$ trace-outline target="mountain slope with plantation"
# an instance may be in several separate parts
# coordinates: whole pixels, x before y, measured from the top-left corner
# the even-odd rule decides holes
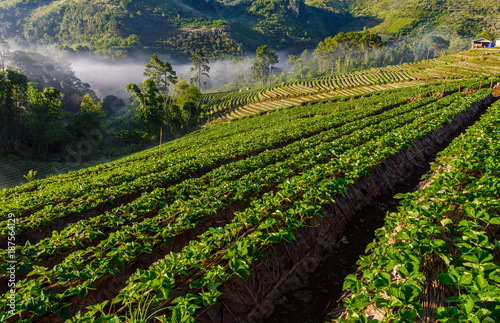
[[[445,80],[474,78],[479,76],[498,75],[500,71],[500,49],[489,48],[480,50],[463,52],[434,59],[419,62],[361,71],[348,74],[285,83],[252,91],[205,94],[202,99],[205,111],[224,121],[264,113],[271,110],[290,107],[300,104],[309,104],[319,100],[341,96],[347,97],[381,90],[419,85],[434,80],[440,79]]]
[[[407,320],[428,316],[444,321],[452,317],[463,323],[464,312],[496,320],[499,296],[498,263],[498,213],[496,141],[489,140],[497,128],[496,113],[500,86],[491,64],[497,55],[483,59],[470,59],[478,74],[459,69],[448,80],[425,76],[416,81],[409,79],[405,87],[388,87],[336,95],[280,109],[272,109],[255,117],[209,124],[195,132],[157,147],[110,162],[0,191],[0,310],[2,322],[130,322],[139,317],[148,322],[255,322],[272,319],[273,313],[288,307],[288,294],[312,284],[309,278],[333,252],[354,253],[349,247],[350,224],[363,207],[373,208],[385,195],[394,195],[410,175],[424,173],[437,153],[449,145],[433,169],[465,170],[465,175],[447,172],[430,175],[432,189],[406,196],[400,211],[411,215],[391,215],[384,229],[377,231],[381,240],[368,246],[376,251],[363,262],[382,266],[363,271],[364,276],[353,276],[355,269],[343,267],[336,283],[350,289],[353,296],[346,299],[348,319],[354,322],[368,321],[360,318],[371,305]],[[445,295],[454,306],[426,304],[431,292],[426,287],[435,278],[462,291]],[[377,73],[366,71],[363,79],[398,79],[416,67],[408,65]],[[426,221],[417,211],[434,205],[447,215]],[[359,80],[348,75],[338,78],[339,82],[354,85]],[[15,288],[9,288],[12,261],[15,261]],[[458,135],[482,116],[486,116],[463,136]],[[482,279],[460,281],[483,270]],[[457,218],[448,213],[467,203]],[[356,243],[369,243],[374,236],[367,234]],[[306,87],[299,83],[289,85],[290,91]],[[411,256],[411,248],[420,248],[422,255]],[[319,290],[312,290],[312,297],[324,297]],[[335,302],[341,294],[327,291]],[[457,182],[447,181],[449,174],[456,174]],[[419,266],[433,260],[440,266]],[[484,55],[484,51],[472,51],[469,55]],[[436,67],[449,65],[432,61]],[[469,239],[459,242],[462,233]],[[398,277],[390,276],[396,267]]]

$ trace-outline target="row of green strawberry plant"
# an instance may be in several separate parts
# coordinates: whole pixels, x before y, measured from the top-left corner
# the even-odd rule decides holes
[[[58,210],[56,202],[52,201],[53,195],[58,194],[63,195],[58,185],[52,194],[47,194],[46,199],[53,203],[45,206],[35,217],[31,217],[24,219],[25,223],[19,222],[21,232],[25,226],[29,229],[33,228],[40,223],[47,225],[52,223],[59,218],[64,217],[66,214],[83,212],[102,203],[111,196],[118,197],[136,192],[142,188],[158,186],[170,181],[177,179],[176,175],[186,175],[186,172],[178,168],[184,166],[191,168],[192,172],[200,169],[193,167],[192,163],[186,163],[184,164],[178,164],[177,172],[171,175],[172,169],[165,170],[163,173],[153,173],[148,176],[140,177],[134,181],[139,184],[134,186],[134,182],[119,186],[104,185],[110,187],[111,192],[94,189],[89,190],[88,194],[78,199],[73,199],[73,203],[66,202],[62,196],[61,199],[65,202]],[[70,187],[81,192],[87,192],[75,185]],[[249,129],[243,129],[235,126],[231,128],[237,128],[240,134]],[[210,163],[205,160],[201,160],[201,164],[205,165]],[[220,161],[220,159],[212,160],[212,165]],[[397,92],[398,96],[405,95],[405,92]],[[255,125],[249,128],[255,133]],[[43,205],[41,202],[36,204]],[[233,154],[228,157],[234,157]],[[70,196],[65,199],[71,199]],[[160,175],[166,174],[165,177]],[[18,203],[19,199],[15,199]],[[19,202],[17,208],[19,210]],[[138,165],[143,165],[143,162]],[[230,136],[233,141],[234,139]]]
[[[300,158],[299,157],[301,156],[297,157],[297,159],[298,157],[300,161]],[[366,123],[365,124],[366,126]],[[306,146],[307,146],[307,145],[306,144]],[[323,146],[323,148],[324,148],[324,147]],[[285,168],[286,168],[286,167],[285,166]],[[264,173],[265,173],[265,172],[264,171]],[[155,221],[154,220],[154,222],[155,222]],[[143,232],[143,234],[144,234],[144,233]]]
[[[59,188],[58,195],[64,196],[61,186],[68,183],[73,183],[75,179],[88,177],[95,178],[96,175],[103,176],[110,173],[114,173],[111,179],[118,181],[122,180],[114,174],[117,170],[129,168],[127,162],[132,162],[132,169],[134,162],[141,160],[148,159],[152,159],[157,152],[156,150],[152,149],[144,153],[136,154],[132,156],[112,163],[103,164],[98,166],[61,176],[56,176],[50,179],[26,185],[20,188],[32,193],[35,191],[40,195],[44,189],[44,185],[52,186],[49,189]],[[164,146],[163,151],[164,156],[171,154],[173,152],[181,150],[185,153],[187,146],[192,146],[192,150],[196,150],[200,148],[199,140],[177,140]],[[221,140],[217,137],[227,137],[220,133],[214,133],[215,136],[208,136],[205,132],[206,140],[216,139],[215,141]],[[77,192],[85,192],[87,188],[92,186],[81,186],[81,190],[76,184],[73,186],[78,188]],[[4,191],[0,195],[7,196],[12,192],[16,192],[17,188],[12,190]],[[19,194],[15,196],[15,200],[19,201],[23,201],[23,196]],[[146,174],[151,171],[151,167],[149,170],[143,170],[137,174]],[[98,183],[107,183],[106,177],[102,180],[95,181]],[[19,209],[21,213],[24,209],[21,207]],[[20,205],[15,206],[19,207]]]
[[[362,276],[350,275],[345,279],[344,289],[352,291],[352,296],[344,300],[349,317],[338,322],[380,322],[366,318],[364,311],[369,304],[375,306],[383,316],[383,321],[412,322],[433,317],[439,322],[500,322],[500,261],[497,257],[500,245],[495,238],[500,224],[500,137],[500,101],[496,101],[479,121],[451,143],[438,157],[437,162],[432,165],[433,174],[424,177],[430,184],[420,190],[400,196],[402,200],[399,212],[389,214],[384,227],[378,230],[376,239],[366,248],[371,252],[358,261]],[[435,299],[436,307],[425,307],[420,296],[433,283],[443,290],[445,299]]]
[[[264,122],[244,123],[242,127],[232,126],[232,132],[237,131],[234,136],[229,136],[227,141],[219,140],[218,144],[208,150],[195,150],[204,157],[194,159],[182,154],[177,154],[174,161],[171,156],[166,157],[167,161],[177,163],[165,170],[153,172],[145,176],[135,175],[134,170],[146,168],[145,162],[127,165],[130,176],[127,182],[116,185],[111,184],[118,181],[114,177],[125,178],[121,176],[114,176],[114,171],[103,176],[114,179],[112,183],[101,177],[95,176],[93,181],[86,176],[81,176],[80,183],[85,182],[85,188],[77,182],[72,181],[67,184],[67,191],[62,190],[61,185],[55,185],[44,194],[40,191],[35,197],[28,195],[24,200],[19,196],[5,204],[6,219],[8,212],[17,212],[26,214],[38,208],[40,212],[33,212],[34,216],[26,217],[19,222],[18,230],[20,234],[25,229],[32,229],[41,224],[47,225],[70,213],[80,213],[103,203],[111,197],[115,198],[137,192],[145,188],[163,185],[169,181],[173,181],[193,172],[198,171],[236,157],[267,148],[279,142],[296,139],[315,131],[327,129],[328,125],[312,120],[284,126],[280,123],[275,122],[276,127],[265,127],[261,126],[281,116],[275,114],[270,117],[264,118]],[[343,110],[347,103],[337,103],[337,110]],[[238,141],[239,137],[243,139],[247,149],[243,150],[241,145]],[[96,184],[89,186],[88,182],[93,182],[100,180],[102,184]],[[148,163],[152,166],[159,164],[153,160]],[[330,111],[334,108],[324,106],[325,110]],[[405,92],[400,92],[398,96],[404,97]],[[298,127],[303,131],[292,131]],[[303,107],[296,110],[300,111],[308,108]],[[379,102],[375,96],[372,101]],[[265,141],[258,146],[259,140]],[[269,141],[270,134],[274,140]],[[365,101],[360,104],[370,104]],[[281,133],[277,137],[277,132]]]
[[[300,160],[306,152],[310,155],[313,147],[325,142],[377,123],[400,114],[405,113],[421,105],[436,100],[431,98],[409,104],[379,115],[369,116],[389,106],[379,103],[378,107],[372,105],[377,102],[372,99],[366,100],[364,109],[360,108],[353,111],[344,113],[345,118],[340,113],[334,116],[338,126],[344,125],[337,130],[332,122],[329,126],[332,129],[276,150],[263,152],[257,156],[218,168],[199,179],[187,181],[169,188],[162,197],[156,196],[157,190],[153,196],[147,195],[127,205],[97,217],[70,225],[60,233],[56,232],[50,237],[35,245],[18,246],[16,250],[18,264],[23,267],[21,272],[27,270],[30,266],[55,255],[61,251],[82,243],[82,237],[94,238],[118,226],[126,223],[152,211],[151,208],[143,208],[142,213],[136,210],[142,205],[151,205],[151,200],[158,204],[168,204],[173,201],[180,202],[186,197],[190,197],[184,204],[178,205],[177,209],[183,210],[191,203],[202,195],[211,196],[212,192],[205,186],[215,187],[219,186],[234,189],[230,184],[220,185],[224,181],[233,181],[250,170],[259,170],[261,174],[255,178],[247,177],[249,183],[258,183],[263,188],[272,184],[275,180],[269,181],[269,176],[261,183],[262,174],[274,174],[275,170],[264,167],[293,156],[290,160],[285,160],[288,165],[292,161],[295,166],[296,160]],[[217,190],[217,196],[242,196],[240,193]],[[214,205],[223,205],[227,203],[219,200]],[[400,102],[388,102],[390,106]],[[5,267],[0,273],[7,274]],[[211,208],[208,204],[203,208]],[[281,165],[278,169],[282,168],[287,165]],[[123,218],[126,213],[127,217]]]
[[[58,200],[53,197],[56,195],[66,197],[66,195],[74,196],[75,191],[82,192],[86,192],[88,188],[96,188],[92,184],[96,185],[95,183],[89,184],[88,178],[79,172],[78,174],[82,182],[87,182],[85,187],[79,186],[72,180],[67,182],[69,194],[63,194],[65,193],[61,186],[62,182],[58,181],[48,188],[56,193],[51,194],[47,194],[46,198],[50,204],[57,203]],[[115,173],[120,170],[115,167],[110,169],[104,174],[100,168],[96,168],[91,178],[95,178],[94,182],[101,183],[101,186],[106,187],[119,182],[125,179],[129,180],[131,179],[118,176]],[[147,174],[155,171],[154,166],[161,166],[153,161],[148,163],[152,166],[148,168],[144,166],[145,162],[137,163],[136,167],[140,167],[141,172],[135,172],[133,165],[123,165],[122,169],[124,168],[129,169],[128,173],[132,173],[134,177],[143,174]],[[17,203],[10,209],[15,209],[19,212],[23,212],[22,202],[24,197],[17,194],[14,198]],[[43,194],[43,187],[38,186],[36,193],[28,194],[27,195],[28,204],[34,204],[30,198],[33,194],[38,197]],[[209,141],[220,142],[220,138],[211,138],[205,135],[203,139]],[[203,144],[198,141],[198,145],[191,149],[198,154],[200,147]],[[168,160],[162,164],[169,162],[175,164],[179,162],[179,160]],[[254,125],[247,130],[250,131],[255,132],[256,126]],[[185,150],[179,159],[189,158],[189,156],[185,156]],[[114,181],[110,183],[105,176],[108,176]],[[238,128],[238,135],[242,134],[243,130]],[[229,142],[236,140],[231,136]],[[41,206],[46,206],[42,203],[35,203]],[[8,210],[8,206],[4,205],[4,209]],[[218,147],[212,150],[218,150]],[[238,127],[230,127],[234,129]],[[98,178],[95,177],[99,174]],[[44,181],[45,184],[48,181]]]
[[[200,236],[200,241],[193,241],[179,253],[172,253],[146,271],[140,270],[129,279],[129,284],[113,302],[134,303],[147,297],[155,306],[169,301],[172,317],[160,319],[167,321],[195,322],[193,317],[199,307],[213,305],[220,295],[219,286],[234,274],[246,279],[249,273],[250,264],[260,256],[260,252],[266,245],[293,239],[293,231],[302,226],[304,220],[321,212],[321,204],[332,203],[332,196],[346,191],[348,184],[399,151],[406,148],[414,141],[441,127],[446,121],[488,96],[487,90],[462,100],[446,109],[423,114],[413,122],[388,133],[376,140],[370,141],[356,149],[324,164],[316,165],[311,171],[292,178],[281,185],[281,190],[275,194],[271,192],[264,195],[262,199],[253,203],[254,207],[237,214],[233,222],[222,228],[213,229]],[[186,276],[193,280],[190,285],[191,292],[171,300],[172,291],[176,286],[176,282]],[[91,322],[93,317],[106,304],[101,304],[83,316],[78,315],[73,318],[72,322]],[[115,315],[102,313],[101,320],[118,319]]]
[[[76,273],[77,277],[78,278],[82,279],[85,274],[91,272],[92,274],[100,270],[116,270],[116,268],[105,268],[104,263],[108,263],[110,262],[105,260],[106,256],[116,256],[117,252],[110,252],[105,256],[102,251],[97,253],[94,247],[93,252],[97,259],[94,260],[93,268],[86,267],[87,270],[83,269],[79,266],[75,267],[74,264],[79,261],[82,262],[81,256],[90,252],[87,251],[83,253],[78,253],[74,260],[70,257],[62,264],[66,263],[66,268],[62,269],[62,266],[54,268],[54,272],[57,272],[65,278],[72,276],[70,273]],[[114,239],[110,237],[106,242],[100,243],[105,247],[112,245],[115,250],[122,251],[122,255],[119,256],[124,259],[131,259],[133,253],[138,252],[137,248],[133,248],[133,246],[139,246],[138,239],[133,239],[135,237],[142,237],[146,238],[143,233],[142,235],[135,232],[130,235],[126,234],[124,230],[120,230]],[[51,273],[39,271],[37,272],[45,277],[37,279],[36,284],[32,281],[26,282],[27,287],[23,289],[23,295],[32,295],[35,291],[33,286],[42,286],[45,279]],[[79,291],[86,286],[90,286],[87,279],[84,283],[70,290],[65,290],[62,294],[69,295],[75,292],[75,290]],[[301,158],[294,161],[295,166],[300,160],[304,160],[306,164],[309,163],[314,165],[314,160]],[[365,130],[362,132],[369,134],[373,133],[373,127]],[[406,119],[402,119],[398,125],[405,123],[408,119],[408,115],[404,115]],[[64,299],[59,293],[58,295],[53,295],[53,299]],[[59,304],[45,304],[45,307],[53,308]],[[146,243],[144,239],[141,239],[141,244],[144,245],[151,246],[151,243]],[[359,141],[365,140],[367,138],[362,137],[352,138]],[[385,132],[381,127],[378,133],[379,135]],[[59,279],[58,284],[64,283],[64,280]],[[336,145],[330,147],[338,147],[339,142],[335,142]],[[131,241],[132,238],[132,243],[122,243],[125,241]],[[45,308],[39,304],[36,308]],[[427,109],[431,112],[434,108],[434,107]],[[344,140],[336,140],[346,144]],[[334,157],[335,152],[329,154]],[[122,244],[118,248],[117,244]],[[325,146],[323,150],[327,149]],[[125,255],[127,252],[128,256]]]

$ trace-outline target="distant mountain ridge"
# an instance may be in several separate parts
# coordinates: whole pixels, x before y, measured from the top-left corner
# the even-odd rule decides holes
[[[401,0],[396,2],[387,0],[349,0],[343,1],[321,0],[100,0],[0,0],[0,36],[12,39],[21,44],[40,45],[50,44],[79,52],[91,51],[116,57],[123,57],[138,49],[167,53],[187,57],[197,49],[204,49],[210,57],[227,57],[255,51],[259,45],[268,44],[275,49],[313,47],[321,40],[342,31],[359,31],[366,27],[372,31],[397,37],[436,30],[451,36],[470,37],[486,29],[498,34],[500,30],[500,2],[495,0],[422,0]]]

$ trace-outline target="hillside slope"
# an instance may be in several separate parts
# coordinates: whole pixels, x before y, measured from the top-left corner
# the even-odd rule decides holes
[[[220,1],[166,0],[112,0],[108,1],[88,0],[79,1],[73,0],[60,1],[48,0],[2,0],[0,4],[0,20],[4,22],[0,27],[0,37],[14,37],[17,41],[33,44],[55,44],[72,47],[78,51],[90,50],[105,53],[110,53],[117,57],[124,56],[130,51],[143,48],[171,53],[192,53],[196,49],[204,48],[210,56],[215,57],[240,54],[246,51],[253,51],[262,43],[270,43],[276,48],[312,45],[336,31],[334,27],[343,16],[330,9],[322,9],[307,5],[301,0]]]
[[[431,1],[402,0],[398,1],[351,0],[340,2],[328,0],[233,0],[206,0],[202,1],[188,0],[111,0],[107,1],[93,0],[0,0],[0,37],[12,38],[21,44],[51,44],[80,52],[91,51],[118,57],[128,56],[134,50],[147,50],[179,55],[185,58],[201,47],[212,57],[234,56],[254,51],[259,45],[269,44],[275,49],[313,47],[320,41],[341,31],[359,31],[365,28],[392,36],[412,35],[422,37],[427,33],[436,31],[457,41],[462,37],[470,38],[487,28],[494,33],[500,32],[500,3],[494,0],[480,1],[451,0]]]
[[[276,109],[258,117],[211,125],[162,146],[147,150],[115,161],[36,181],[0,192],[0,287],[0,321],[60,322],[71,318],[70,322],[130,322],[133,315],[148,314],[163,322],[255,322],[269,317],[283,302],[282,294],[308,282],[308,278],[331,248],[346,249],[346,225],[360,207],[369,205],[383,194],[388,193],[413,170],[429,163],[427,159],[494,104],[494,88],[499,88],[500,79],[488,74],[499,54],[480,60],[485,51],[472,51],[470,61],[482,74],[456,80],[421,79],[418,86],[391,89],[318,100],[311,106],[296,105],[287,109]],[[11,259],[16,261],[16,290],[8,289]],[[473,141],[490,142],[479,132],[470,132]],[[471,187],[468,194],[480,188],[493,190],[479,181],[480,187]],[[15,247],[7,248],[11,236],[15,236]],[[8,307],[13,296],[16,302],[11,311]],[[346,76],[341,82],[356,82]],[[497,121],[487,125],[495,130]],[[391,77],[382,72],[377,77]],[[342,277],[331,278],[341,283]]]
[[[375,32],[397,35],[403,35],[415,33],[420,31],[431,32],[429,31],[448,32],[448,36],[465,37],[472,37],[487,29],[494,33],[500,33],[500,2],[493,0],[480,1],[476,0],[425,0],[421,1],[409,0],[390,1],[386,0],[377,1],[371,0],[351,0],[350,5],[352,6],[351,13],[355,18],[348,28],[358,29],[366,27]]]
[[[211,93],[203,94],[204,109],[213,116],[225,121],[247,116],[264,113],[268,111],[313,102],[318,100],[340,96],[349,96],[394,88],[415,86],[434,79],[456,79],[498,75],[500,71],[500,49],[487,48],[444,56],[437,58],[418,62],[360,71],[353,73],[285,83],[250,91]]]

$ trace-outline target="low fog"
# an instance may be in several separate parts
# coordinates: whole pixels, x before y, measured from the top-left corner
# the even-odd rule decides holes
[[[90,85],[101,100],[110,95],[114,95],[127,102],[130,96],[125,89],[127,84],[132,83],[138,84],[143,82],[145,78],[143,74],[146,65],[151,57],[145,54],[139,54],[133,57],[117,62],[87,54],[69,53],[58,51],[53,48],[21,48],[11,43],[11,50],[35,51],[45,56],[53,57],[57,60],[62,60],[69,63],[77,78]],[[210,78],[204,80],[207,85],[203,87],[203,91],[228,90],[239,90],[238,86],[244,89],[256,82],[252,79],[251,66],[256,55],[252,54],[245,58],[210,61]],[[391,44],[371,54],[380,56],[389,53],[401,45],[412,45],[414,51],[427,51],[425,44],[427,43],[429,37],[436,33],[432,32],[421,37],[420,41],[412,44],[412,39],[403,39],[396,43]],[[188,81],[193,76],[190,70],[192,66],[188,56],[182,63],[168,56],[159,54],[159,59],[170,62],[179,79]],[[280,61],[275,67],[274,74],[278,74],[282,71],[291,72],[285,67],[289,54],[301,55],[299,52],[283,50],[277,52]],[[468,44],[469,39],[461,39],[455,36],[449,48],[453,51],[464,49],[464,44]],[[314,52],[314,48],[309,48],[310,53]],[[432,53],[431,59],[434,55],[442,53]]]
[[[114,95],[124,100],[128,100],[129,96],[125,89],[126,85],[130,83],[140,84],[146,79],[143,75],[145,67],[149,60],[149,57],[143,56],[121,62],[112,62],[95,58],[89,58],[73,56],[67,58],[70,62],[76,76],[83,81],[90,84],[92,88],[99,96],[102,99],[108,95]],[[242,73],[250,71],[251,63],[251,59],[248,58],[236,61],[230,59],[224,60],[210,61],[210,79],[205,80],[208,86],[203,90],[218,88],[233,81],[233,79]],[[193,64],[179,63],[165,55],[158,55],[161,60],[167,61],[171,64],[179,79],[189,81],[192,76],[191,68]],[[288,52],[278,52],[279,62],[275,67],[285,69],[288,56]]]
[[[126,85],[130,83],[142,83],[144,80],[143,73],[145,64],[137,62],[131,62],[124,64],[112,64],[101,61],[82,58],[70,59],[72,68],[74,71],[76,76],[83,81],[90,84],[92,89],[96,92],[101,99],[109,95],[114,95],[124,100],[128,99],[128,95],[125,89]]]

